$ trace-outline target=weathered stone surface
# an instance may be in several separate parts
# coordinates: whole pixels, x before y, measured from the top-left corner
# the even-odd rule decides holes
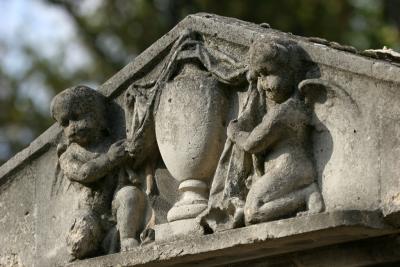
[[[143,231],[142,247],[126,252],[73,263],[78,266],[162,266],[175,265],[190,266],[200,262],[205,266],[215,266],[246,261],[257,266],[265,259],[269,266],[317,266],[316,257],[325,257],[321,265],[352,266],[400,260],[392,247],[398,247],[397,241],[387,235],[397,235],[400,210],[399,198],[400,184],[398,164],[400,160],[399,95],[400,67],[392,62],[366,57],[353,49],[328,42],[295,36],[254,24],[207,14],[196,14],[188,17],[99,88],[111,106],[107,114],[113,138],[98,146],[97,154],[106,155],[111,144],[126,137],[126,153],[132,161],[116,160],[116,167],[129,162],[131,186],[135,186],[138,177],[146,181],[141,193],[146,199],[146,212],[136,212],[126,220],[126,225],[145,218],[147,229],[157,229],[154,225],[164,224],[164,229],[180,224],[182,219],[194,218],[208,206],[208,191],[221,174],[228,174],[220,185],[231,197],[225,206],[220,206],[229,215],[225,222],[219,212],[202,230],[208,234],[212,230],[223,232],[197,237],[176,237],[174,242],[148,244],[154,236],[153,231]],[[57,145],[66,140],[60,126],[54,125],[28,147],[0,168],[0,240],[8,246],[0,246],[0,265],[43,266],[65,265],[72,257],[68,254],[66,239],[79,206],[79,197],[87,184],[78,187],[61,170],[68,171],[69,163],[58,165]],[[292,112],[304,104],[309,112],[305,121],[288,115],[270,120],[303,131],[304,123],[311,128],[303,142],[288,146],[287,155],[291,155],[300,147],[307,150],[308,156],[284,165],[280,170],[293,172],[296,181],[303,181],[304,194],[296,194],[297,187],[289,186],[286,177],[280,182],[256,187],[243,183],[250,175],[243,166],[256,167],[244,161],[257,156],[247,143],[240,145],[241,132],[253,133],[255,129],[265,127],[253,141],[272,129],[271,125],[260,123],[274,113],[273,102],[280,108],[288,99],[298,103],[286,111]],[[264,111],[259,101],[253,101],[255,107],[243,121],[249,125],[234,130],[235,118],[239,119],[252,89],[256,100],[273,88],[271,78],[285,82],[293,71],[301,79],[289,82],[299,95],[287,94],[284,98],[268,102]],[[268,218],[263,212],[261,219],[247,220],[249,224],[289,217],[293,218],[224,231],[228,229],[243,226],[245,217],[260,209],[257,205],[245,212],[251,201],[268,203],[273,187],[284,192]],[[314,256],[307,249],[358,240],[382,235],[383,248],[388,252],[373,256],[380,247],[371,240],[319,248]],[[269,53],[256,64],[250,60],[251,50],[258,44],[267,44]],[[115,210],[132,200],[132,189],[125,200],[110,187],[108,193],[116,198]],[[312,166],[306,180],[298,174],[302,168],[294,165],[311,161]],[[273,162],[272,149],[262,149],[261,166]],[[290,63],[293,57],[282,56],[290,46],[302,60],[295,64]],[[323,206],[313,209],[309,203],[324,203],[325,214],[301,213],[308,210],[320,212]],[[249,152],[247,156],[230,150],[228,141]],[[309,196],[321,192],[323,202],[311,202]],[[269,194],[254,194],[255,189],[271,186]],[[252,67],[259,63],[269,71],[263,73]],[[117,175],[116,170],[106,169],[102,176]],[[276,136],[285,141],[288,131]],[[271,178],[270,171],[256,177]],[[178,107],[186,108],[186,113],[180,115]],[[116,221],[112,221],[110,228],[120,227]],[[104,209],[111,213],[111,200]],[[275,63],[281,69],[277,72],[272,71]],[[168,128],[168,121],[178,126]],[[197,65],[194,71],[188,63]],[[205,78],[195,76],[200,71]],[[92,162],[88,156],[83,162]],[[109,166],[104,162],[98,168]],[[299,202],[292,199],[300,195]],[[297,203],[293,208],[287,203]],[[197,78],[190,84],[193,75]],[[252,68],[256,74],[250,76]]]
[[[368,240],[364,240],[329,246],[291,253],[285,254],[280,256],[270,257],[233,264],[227,265],[230,267],[239,267],[245,264],[249,266],[260,267],[270,266],[277,267],[324,267],[339,266],[343,267],[348,266],[378,266],[393,267],[398,266],[399,260],[399,241],[397,237],[387,237],[383,238],[373,238]]]
[[[204,228],[200,224],[198,220],[194,219],[182,219],[184,220],[179,220],[163,224],[159,224],[154,226],[155,234],[155,241],[160,242],[165,242],[170,241],[176,239],[184,238],[187,236],[200,236],[204,235]]]
[[[1,238],[0,255],[0,266],[9,266],[13,264],[16,266],[22,266],[35,262],[36,253],[35,249],[35,238],[34,238],[36,222],[35,223],[36,212],[34,200],[35,198],[35,186],[36,180],[32,170],[33,166],[29,165],[18,173],[9,178],[14,182],[4,185],[0,189],[0,234]]]
[[[379,214],[372,212],[349,211],[343,212],[337,212],[325,213],[270,222],[199,237],[190,237],[166,243],[156,243],[148,245],[130,252],[106,256],[74,263],[68,266],[193,266],[230,266],[234,263],[247,261],[258,258],[263,258],[268,257],[330,245],[343,243],[347,241],[369,238],[376,236],[399,233],[399,230],[386,225]],[[394,260],[399,260],[400,254],[396,253]],[[350,264],[342,266],[353,266]],[[244,266],[239,264],[236,266]]]

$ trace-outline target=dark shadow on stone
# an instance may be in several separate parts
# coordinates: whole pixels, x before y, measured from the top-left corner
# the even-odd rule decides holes
[[[302,88],[301,92],[304,97],[305,102],[312,112],[311,139],[310,151],[315,166],[318,184],[321,190],[323,187],[322,174],[333,153],[333,138],[330,131],[325,124],[320,121],[315,111],[314,107],[316,103],[321,104],[327,103],[328,95],[327,88],[320,84],[310,84],[308,87]],[[302,49],[303,66],[304,64],[306,72],[304,75],[304,80],[313,79],[320,79],[321,73],[318,65],[312,62],[309,55]]]

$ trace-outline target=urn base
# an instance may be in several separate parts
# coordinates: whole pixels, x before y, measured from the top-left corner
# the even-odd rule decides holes
[[[180,220],[190,219],[195,218],[202,212],[207,208],[208,202],[208,187],[206,183],[200,180],[190,179],[191,180],[186,180],[180,183],[179,188],[180,193],[181,191],[181,196],[179,201],[175,203],[173,207],[168,211],[167,218],[169,222]]]

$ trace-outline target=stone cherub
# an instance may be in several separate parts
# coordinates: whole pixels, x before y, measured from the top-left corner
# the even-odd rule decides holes
[[[117,221],[117,227],[120,237],[121,250],[127,250],[138,244],[137,237],[143,224],[142,222],[145,203],[144,193],[134,185],[125,184],[117,186],[118,176],[126,174],[123,167],[127,159],[126,141],[118,141],[114,143],[110,134],[106,116],[106,100],[104,96],[89,87],[83,86],[78,86],[65,90],[54,97],[51,106],[52,117],[63,127],[64,134],[67,139],[67,144],[60,150],[59,164],[64,174],[80,192],[78,204],[78,212],[67,236],[67,244],[70,254],[75,258],[79,259],[100,254],[106,252],[115,252],[119,248],[112,248],[112,244],[116,244],[110,233],[115,233],[111,217],[111,202],[113,202],[114,213]]]
[[[296,70],[294,66],[296,58],[286,46],[277,42],[270,43],[254,42],[250,49],[250,59],[249,74],[250,86],[256,87],[259,98],[265,98],[265,114],[257,125],[251,129],[248,129],[248,117],[244,116],[230,123],[227,130],[228,138],[245,151],[253,155],[254,174],[250,177],[251,182],[244,206],[244,216],[246,224],[252,224],[269,221],[294,215],[298,212],[306,210],[310,213],[316,213],[322,211],[324,207],[322,198],[315,180],[316,174],[311,157],[310,146],[310,125],[311,115],[301,98],[296,86]]]

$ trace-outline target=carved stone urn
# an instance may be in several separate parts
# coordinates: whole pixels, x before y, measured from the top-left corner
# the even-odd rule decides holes
[[[168,213],[167,218],[169,222],[194,218],[207,207],[209,190],[209,186],[217,165],[226,137],[227,99],[218,81],[208,72],[193,63],[186,63],[178,73],[173,80],[169,81],[163,89],[160,98],[160,102],[155,121],[156,129],[156,136],[161,154],[167,168],[171,174],[179,183],[180,199]]]

